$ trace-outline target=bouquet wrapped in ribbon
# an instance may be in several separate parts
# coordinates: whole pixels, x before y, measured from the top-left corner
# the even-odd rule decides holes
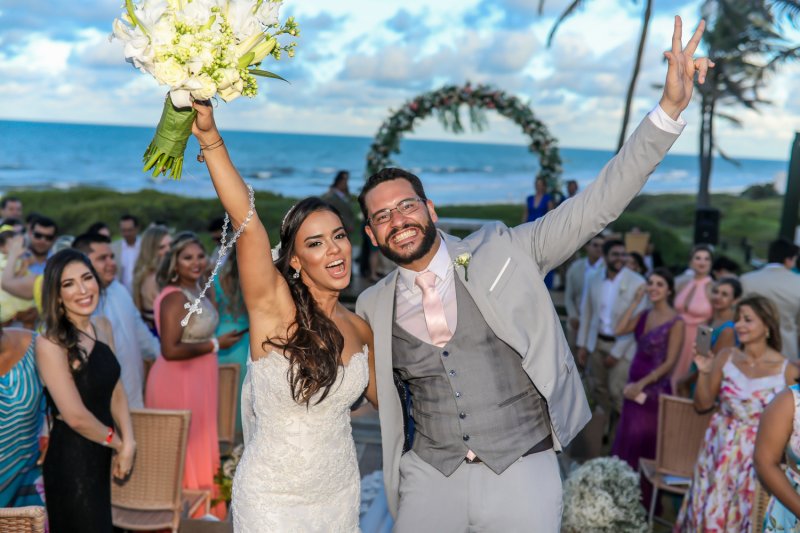
[[[282,0],[142,0],[135,4],[133,0],[126,0],[123,15],[113,23],[113,37],[123,40],[125,58],[138,69],[151,75],[161,84],[170,88],[156,133],[144,155],[144,171],[152,170],[154,176],[167,173],[176,180],[181,176],[184,152],[190,135],[195,113],[192,107],[192,100],[208,100],[217,96],[227,102],[242,96],[254,97],[257,93],[256,76],[283,79],[277,75],[259,68],[261,63],[269,57],[278,60],[284,51],[292,58],[296,42],[281,45],[277,38],[282,35],[296,37],[300,32],[292,16],[282,23],[278,17]]]

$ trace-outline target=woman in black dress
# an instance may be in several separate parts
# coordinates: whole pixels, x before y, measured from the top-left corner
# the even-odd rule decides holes
[[[68,249],[56,254],[48,260],[43,279],[43,299],[45,330],[36,340],[36,360],[45,389],[52,420],[49,446],[44,463],[43,473],[50,529],[53,533],[86,532],[100,533],[112,531],[110,492],[110,478],[113,456],[113,475],[119,479],[129,475],[135,451],[131,420],[126,397],[120,377],[120,367],[112,350],[113,343],[108,322],[104,319],[92,319],[100,294],[99,278],[87,257],[76,250]]]

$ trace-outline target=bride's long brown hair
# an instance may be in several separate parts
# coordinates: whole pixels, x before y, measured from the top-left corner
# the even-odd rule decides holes
[[[320,211],[330,211],[341,219],[339,212],[331,205],[317,197],[310,197],[301,201],[289,210],[281,226],[280,235],[280,253],[274,265],[287,281],[296,309],[295,321],[290,325],[285,336],[268,338],[262,345],[266,351],[270,346],[284,351],[289,361],[287,376],[295,402],[310,405],[312,396],[320,392],[317,404],[325,399],[336,380],[344,343],[343,336],[333,321],[322,313],[306,285],[299,276],[294,278],[295,270],[289,263],[294,253],[295,238],[303,223],[310,214]]]

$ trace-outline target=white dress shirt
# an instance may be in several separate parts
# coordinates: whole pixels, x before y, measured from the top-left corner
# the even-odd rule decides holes
[[[612,280],[607,277],[603,280],[602,295],[602,299],[600,303],[599,324],[599,331],[601,335],[614,336],[615,330],[613,320],[613,310],[619,291],[619,287],[622,276],[620,271]]]
[[[415,283],[416,276],[421,273],[398,266],[398,282],[396,286],[395,312],[397,324],[408,332],[424,342],[431,343],[430,337],[424,315],[422,303],[422,291]],[[443,239],[439,239],[439,248],[426,269],[435,273],[437,277],[435,288],[441,298],[448,327],[453,334],[457,326],[457,307],[453,265]]]
[[[123,238],[121,243],[119,263],[121,270],[121,282],[128,290],[132,295],[133,289],[133,281],[136,261],[138,257],[140,249],[140,239],[138,236],[134,244],[130,246]]]
[[[118,281],[114,280],[106,289],[94,314],[105,317],[110,323],[112,330],[114,342],[114,351],[121,367],[121,379],[131,408],[143,408],[143,398],[144,370],[143,359],[154,359],[160,349],[159,341],[143,322],[130,294]]]

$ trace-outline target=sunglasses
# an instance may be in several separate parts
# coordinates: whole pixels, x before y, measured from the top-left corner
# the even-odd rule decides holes
[[[45,234],[35,231],[32,234],[33,238],[39,240],[46,240],[52,242],[55,238],[55,234]]]

